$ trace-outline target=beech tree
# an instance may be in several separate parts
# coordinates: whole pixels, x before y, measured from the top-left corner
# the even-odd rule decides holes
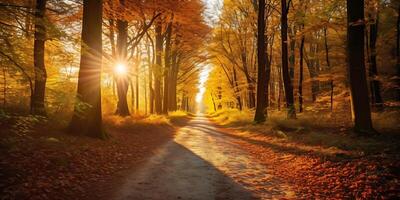
[[[34,91],[31,100],[31,113],[37,115],[46,115],[45,104],[45,96],[46,82],[47,76],[46,72],[44,56],[45,52],[46,30],[45,22],[46,4],[47,0],[36,0],[35,19],[35,31],[34,38],[35,36],[34,45],[34,68],[35,74]]]
[[[355,1],[351,0],[347,0],[347,50],[350,87],[352,108],[352,111],[354,119],[354,130],[360,133],[372,133],[373,130],[369,100],[365,65],[364,58],[364,48],[365,40],[364,33],[365,29],[364,8],[364,1],[362,0]]]
[[[287,19],[291,1],[289,0],[289,3],[286,2],[286,0],[281,0],[281,48],[282,54],[281,58],[282,62],[282,73],[285,91],[286,102],[287,112],[288,118],[296,118],[296,112],[294,107],[294,103],[293,88],[292,83],[289,72],[288,59],[288,25],[288,19]]]
[[[69,131],[73,134],[78,134],[101,138],[105,137],[102,126],[101,92],[101,79],[102,57],[102,17],[103,7],[102,0],[83,0],[83,9],[82,30],[81,39],[82,41],[80,66],[78,79],[77,98],[75,105],[75,108],[73,116],[69,126]]]
[[[267,88],[269,77],[269,72],[267,76],[266,63],[266,58],[265,54],[266,50],[265,45],[265,0],[259,0],[258,7],[257,37],[257,56],[258,60],[257,87],[257,96],[256,111],[254,121],[258,123],[260,122],[264,122],[266,118],[265,113],[267,96],[268,86]]]

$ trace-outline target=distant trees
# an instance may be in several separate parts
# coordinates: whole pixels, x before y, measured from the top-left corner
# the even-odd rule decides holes
[[[210,86],[215,93],[222,84],[223,98],[219,99],[211,92],[207,94],[210,111],[222,104],[224,108],[234,108],[252,111],[249,94],[251,80],[257,76],[257,97],[255,115],[255,121],[263,121],[263,115],[266,109],[257,105],[266,106],[270,110],[281,110],[281,105],[286,104],[287,118],[296,118],[296,108],[301,112],[328,112],[330,117],[344,118],[342,112],[347,109],[353,109],[356,129],[361,132],[372,130],[369,100],[372,106],[382,108],[384,98],[388,98],[389,103],[394,100],[394,93],[397,82],[392,67],[394,63],[394,53],[397,45],[387,45],[397,37],[392,30],[397,29],[396,22],[392,16],[398,12],[398,3],[377,1],[368,1],[368,7],[354,11],[359,4],[350,8],[349,19],[357,20],[346,25],[346,5],[339,1],[282,0],[265,2],[264,16],[265,30],[262,38],[260,34],[260,15],[262,2],[258,1],[228,0],[224,2],[220,18],[214,30],[213,41],[210,51],[213,56],[213,64],[218,68],[210,78],[214,82]],[[247,60],[249,67],[245,70],[242,60]],[[352,99],[352,107],[348,102],[349,93]],[[368,21],[364,19],[364,12],[368,14]],[[347,31],[349,27],[348,37],[353,39],[346,40]],[[261,98],[260,94],[266,94],[265,100]],[[259,44],[261,39],[265,40],[264,45]],[[384,28],[378,28],[384,22]],[[363,15],[355,17],[355,13]],[[240,102],[244,102],[244,106],[240,106]],[[363,25],[362,32],[358,29]],[[341,48],[347,44],[348,48]],[[264,83],[268,85],[262,89]],[[364,60],[364,47],[366,51]],[[368,71],[368,76],[363,74]],[[381,34],[387,37],[381,38]],[[221,84],[221,76],[224,80]],[[246,43],[242,42],[245,37]]]
[[[104,138],[105,134],[102,127],[101,91],[102,52],[102,16],[103,8],[102,0],[83,0],[82,37],[82,41],[80,67],[79,71],[78,82],[77,96],[74,113],[71,121],[69,125],[69,131],[73,134],[77,134],[100,138]]]

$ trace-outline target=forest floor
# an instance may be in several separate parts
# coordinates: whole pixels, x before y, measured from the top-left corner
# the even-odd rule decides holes
[[[388,112],[378,116],[374,115],[374,119],[379,135],[371,137],[363,137],[354,133],[349,125],[344,124],[340,125],[335,124],[330,120],[325,121],[322,117],[316,118],[307,118],[300,114],[296,120],[289,120],[282,116],[276,117],[273,113],[267,123],[257,125],[252,123],[252,116],[245,112],[229,111],[222,111],[209,116],[215,123],[219,124],[226,136],[234,138],[236,143],[264,165],[272,169],[271,174],[285,181],[293,190],[296,194],[296,198],[305,199],[397,199],[400,195],[400,138],[399,112]]]
[[[106,129],[110,139],[102,140],[79,136],[71,136],[58,128],[33,125],[27,126],[30,122],[38,120],[27,117],[10,118],[9,122],[0,124],[1,135],[0,144],[0,200],[12,199],[96,199],[100,191],[104,192],[112,189],[127,169],[133,169],[147,158],[152,156],[157,148],[173,138],[177,128],[185,124],[190,119],[181,115],[169,118],[155,116],[148,118],[129,118],[123,119],[116,117],[105,118]]]
[[[316,125],[302,124],[300,120],[287,122],[278,122],[255,125],[247,122],[243,123],[226,123],[224,113],[218,113],[207,117],[199,116],[191,118],[185,116],[142,118],[110,118],[105,120],[110,139],[102,140],[72,136],[53,130],[38,129],[30,133],[16,134],[11,132],[2,135],[0,150],[0,196],[4,199],[100,199],[314,199],[388,199],[400,196],[400,182],[399,178],[400,158],[399,152],[400,142],[398,132],[391,130],[373,138],[364,138],[353,135],[348,127],[321,127]],[[241,117],[245,114],[239,113]]]

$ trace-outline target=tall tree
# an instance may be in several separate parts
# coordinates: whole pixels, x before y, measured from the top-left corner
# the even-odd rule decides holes
[[[364,47],[365,41],[364,33],[365,29],[364,12],[364,0],[347,0],[347,50],[350,87],[351,94],[352,112],[354,119],[354,130],[360,133],[372,133],[373,131],[369,101],[366,73],[364,58]]]
[[[163,114],[168,114],[169,106],[169,99],[170,93],[169,88],[170,90],[170,84],[171,60],[171,44],[172,26],[172,22],[173,21],[169,22],[166,29],[165,44],[165,51],[164,62],[165,66],[163,71],[164,83],[163,108],[162,111]]]
[[[396,52],[397,62],[396,66],[397,70],[397,77],[400,77],[400,3],[397,10],[397,20],[396,29],[397,33],[396,40]],[[398,88],[397,89],[397,100],[400,100],[400,78],[398,78],[397,83]]]
[[[153,71],[155,79],[154,82],[154,95],[155,111],[158,115],[162,113],[162,109],[161,88],[161,75],[162,59],[163,45],[162,24],[161,20],[159,20],[156,24],[155,32],[156,32],[155,46],[156,54],[156,62]]]
[[[77,100],[76,99],[74,114],[69,126],[69,131],[73,134],[77,134],[100,138],[104,138],[105,136],[102,127],[101,91],[101,77],[102,55],[102,0],[83,0],[83,14],[81,40],[82,42],[80,68],[78,77]]]
[[[375,15],[374,20],[374,22],[370,23],[369,28],[369,51],[370,53],[368,61],[369,65],[369,74],[370,82],[371,98],[373,107],[380,109],[383,107],[383,100],[381,95],[380,82],[376,79],[378,75],[377,64],[377,53],[376,44],[378,36],[378,29],[379,17],[378,8],[375,8],[375,6],[379,6],[374,4],[374,11],[370,11]],[[372,17],[372,14],[369,15]]]
[[[116,74],[117,92],[118,96],[118,100],[116,114],[122,116],[126,116],[130,115],[128,106],[127,97],[128,90],[129,86],[128,74],[122,73],[118,73],[120,74]],[[123,66],[127,65],[127,54],[128,32],[128,22],[123,19],[117,19],[117,28],[118,32],[117,39],[117,64]],[[125,5],[125,0],[120,0],[120,5],[123,10]]]
[[[256,111],[254,121],[258,123],[263,122],[266,120],[265,110],[267,101],[266,100],[268,87],[267,86],[268,84],[267,79],[268,81],[266,66],[266,57],[265,52],[266,54],[265,39],[265,0],[259,0],[258,8],[257,35],[257,55],[258,63],[257,86],[257,92]]]
[[[301,37],[300,45],[299,49],[300,53],[299,58],[300,56],[299,75],[299,84],[298,89],[299,97],[298,102],[299,100],[299,111],[300,113],[303,112],[303,81],[304,77],[303,73],[304,69],[304,50],[305,36],[303,33]],[[304,28],[303,24],[302,27]]]
[[[281,57],[282,61],[282,73],[285,91],[286,102],[287,112],[288,118],[295,118],[296,116],[296,112],[294,106],[294,102],[293,89],[292,82],[290,78],[288,63],[288,17],[289,7],[286,1],[287,0],[281,0],[281,45],[282,53]],[[290,4],[290,0],[289,0],[289,4]]]
[[[31,97],[31,114],[38,115],[46,115],[45,104],[45,92],[47,76],[45,65],[45,49],[46,33],[45,18],[46,6],[47,0],[37,0],[36,3],[35,17],[34,50],[34,70],[35,74],[34,89],[33,93]]]

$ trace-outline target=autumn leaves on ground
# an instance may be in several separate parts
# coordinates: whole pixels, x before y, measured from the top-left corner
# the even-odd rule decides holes
[[[255,1],[241,0],[92,0],[0,0],[0,199],[395,199],[400,197],[400,91],[400,3],[396,1],[366,0],[259,0]]]

